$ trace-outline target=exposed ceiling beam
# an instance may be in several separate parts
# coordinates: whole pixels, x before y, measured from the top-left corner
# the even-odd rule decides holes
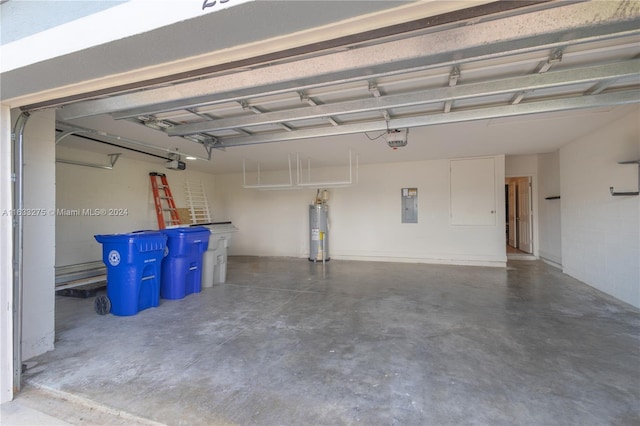
[[[508,17],[495,21],[482,22],[405,39],[370,45],[345,51],[180,84],[67,105],[59,110],[59,118],[66,120],[113,112],[116,119],[196,107],[219,102],[293,91],[350,81],[355,81],[414,70],[425,69],[554,48],[590,41],[605,40],[625,36],[640,34],[640,9],[629,9],[625,15],[620,14],[618,2],[590,2],[586,3],[570,3],[561,7]],[[212,88],[225,88],[212,94]],[[461,46],[461,40],[466,40],[466,46]]]
[[[301,120],[388,109],[435,103],[486,96],[527,91],[579,83],[595,83],[602,80],[618,79],[640,74],[640,58],[630,61],[536,74],[501,79],[433,89],[330,104],[321,105],[291,110],[267,112],[253,116],[235,117],[174,126],[166,131],[171,136],[180,136],[203,132],[210,132],[277,123],[283,121],[291,122]]]
[[[407,128],[506,117],[580,109],[622,105],[640,102],[640,89],[623,92],[617,92],[586,96],[578,96],[571,98],[540,101],[468,110],[462,110],[443,113],[393,119],[389,122],[377,121],[326,127],[265,134],[248,137],[237,137],[219,140],[226,147],[239,146],[313,138],[324,136],[330,136],[387,130],[387,128]]]

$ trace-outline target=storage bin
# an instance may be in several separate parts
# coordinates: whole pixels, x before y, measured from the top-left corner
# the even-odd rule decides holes
[[[215,284],[224,283],[226,279],[228,248],[233,233],[239,230],[229,222],[220,222],[218,223],[211,223],[201,225],[210,230],[209,246],[203,257],[202,278],[202,287],[211,287]]]
[[[127,316],[134,315],[142,310],[159,305],[161,274],[161,266],[166,246],[167,237],[162,233],[155,231],[140,231],[124,234],[98,235],[93,236],[97,242],[101,243],[103,248],[103,258],[107,271],[107,301],[110,307],[107,311],[119,316]]]
[[[210,231],[203,227],[168,228],[161,231],[167,238],[167,248],[166,255],[162,262],[162,279],[160,289],[160,297],[164,299],[180,299],[191,293],[197,293],[201,291],[202,266],[203,254],[208,248]]]

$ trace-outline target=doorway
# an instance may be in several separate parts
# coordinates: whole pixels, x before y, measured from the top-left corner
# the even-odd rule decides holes
[[[513,177],[505,179],[506,240],[507,248],[507,253],[520,253],[533,254],[532,209],[532,179],[529,175],[525,177]]]

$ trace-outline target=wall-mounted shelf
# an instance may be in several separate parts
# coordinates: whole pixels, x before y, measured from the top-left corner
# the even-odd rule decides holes
[[[554,200],[562,198],[559,196],[548,196],[550,197],[545,197],[545,200]]]
[[[615,192],[614,187],[610,187],[610,192],[612,196],[636,196],[640,195],[640,160],[633,160],[631,161],[625,161],[617,163],[619,164],[637,164],[638,166],[638,191],[624,192]]]

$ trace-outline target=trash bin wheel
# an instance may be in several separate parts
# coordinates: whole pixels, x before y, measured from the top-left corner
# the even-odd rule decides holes
[[[96,298],[94,302],[94,308],[96,312],[100,315],[105,315],[109,313],[111,308],[111,303],[109,299],[106,295],[101,295],[97,297]]]

